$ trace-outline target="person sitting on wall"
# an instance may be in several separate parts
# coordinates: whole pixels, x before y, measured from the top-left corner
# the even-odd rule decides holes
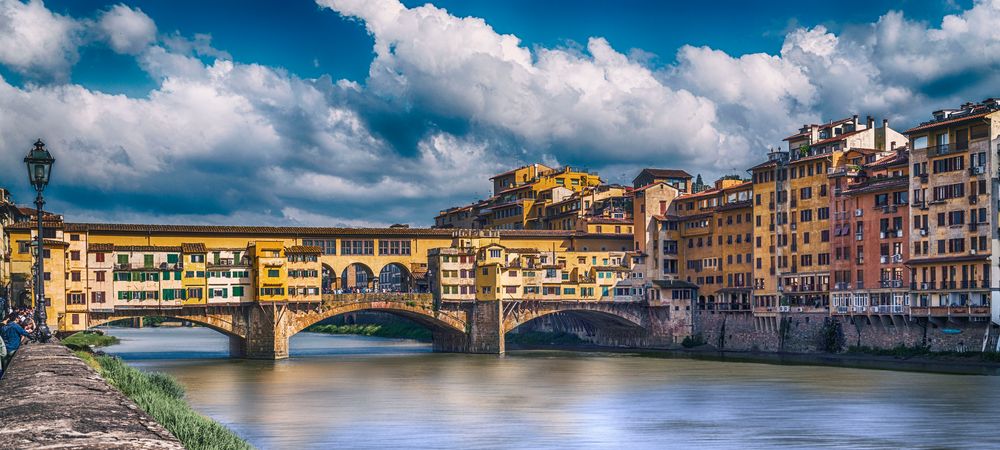
[[[19,315],[16,313],[11,313],[6,319],[0,331],[0,338],[2,338],[6,350],[6,354],[0,361],[0,373],[6,372],[12,358],[19,348],[22,342],[22,338],[31,338],[31,335],[18,323]]]

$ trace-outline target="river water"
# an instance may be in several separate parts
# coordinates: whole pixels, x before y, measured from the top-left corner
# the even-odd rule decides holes
[[[291,339],[291,358],[279,362],[228,360],[228,338],[205,328],[107,329],[123,343],[106,349],[143,370],[168,372],[184,383],[191,406],[226,425],[261,449],[396,448],[518,449],[523,448],[843,448],[1000,448],[1000,433],[996,419],[1000,405],[1000,377],[948,375],[839,368],[652,358],[624,354],[541,351],[510,352],[506,357],[431,353],[428,345],[406,340],[300,333]]]

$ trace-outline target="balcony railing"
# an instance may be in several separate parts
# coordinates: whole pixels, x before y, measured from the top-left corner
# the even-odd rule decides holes
[[[892,279],[890,280],[880,280],[880,288],[902,288],[904,282],[900,279]]]
[[[968,149],[968,143],[947,143],[929,147],[926,148],[928,157],[942,156],[945,155],[964,151]]]

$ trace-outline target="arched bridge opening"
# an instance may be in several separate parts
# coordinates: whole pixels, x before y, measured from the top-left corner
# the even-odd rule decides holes
[[[504,310],[501,331],[506,338],[516,342],[516,334],[534,331],[548,333],[567,333],[596,344],[612,346],[625,345],[645,339],[650,335],[650,331],[643,318],[635,309],[613,304],[567,302],[562,304],[554,302],[536,302],[510,306]]]

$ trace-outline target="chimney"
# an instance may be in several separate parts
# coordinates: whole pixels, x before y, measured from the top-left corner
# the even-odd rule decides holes
[[[889,123],[888,119],[883,119],[882,123],[882,127],[884,128],[888,128],[888,123]]]
[[[852,118],[853,123],[856,127],[857,126],[859,122],[858,121],[859,117],[858,114],[854,114]]]
[[[896,146],[896,141],[891,141],[890,148],[890,150],[894,150]]]
[[[871,129],[874,125],[874,119],[872,116],[868,115],[866,118],[866,119],[867,128]]]

